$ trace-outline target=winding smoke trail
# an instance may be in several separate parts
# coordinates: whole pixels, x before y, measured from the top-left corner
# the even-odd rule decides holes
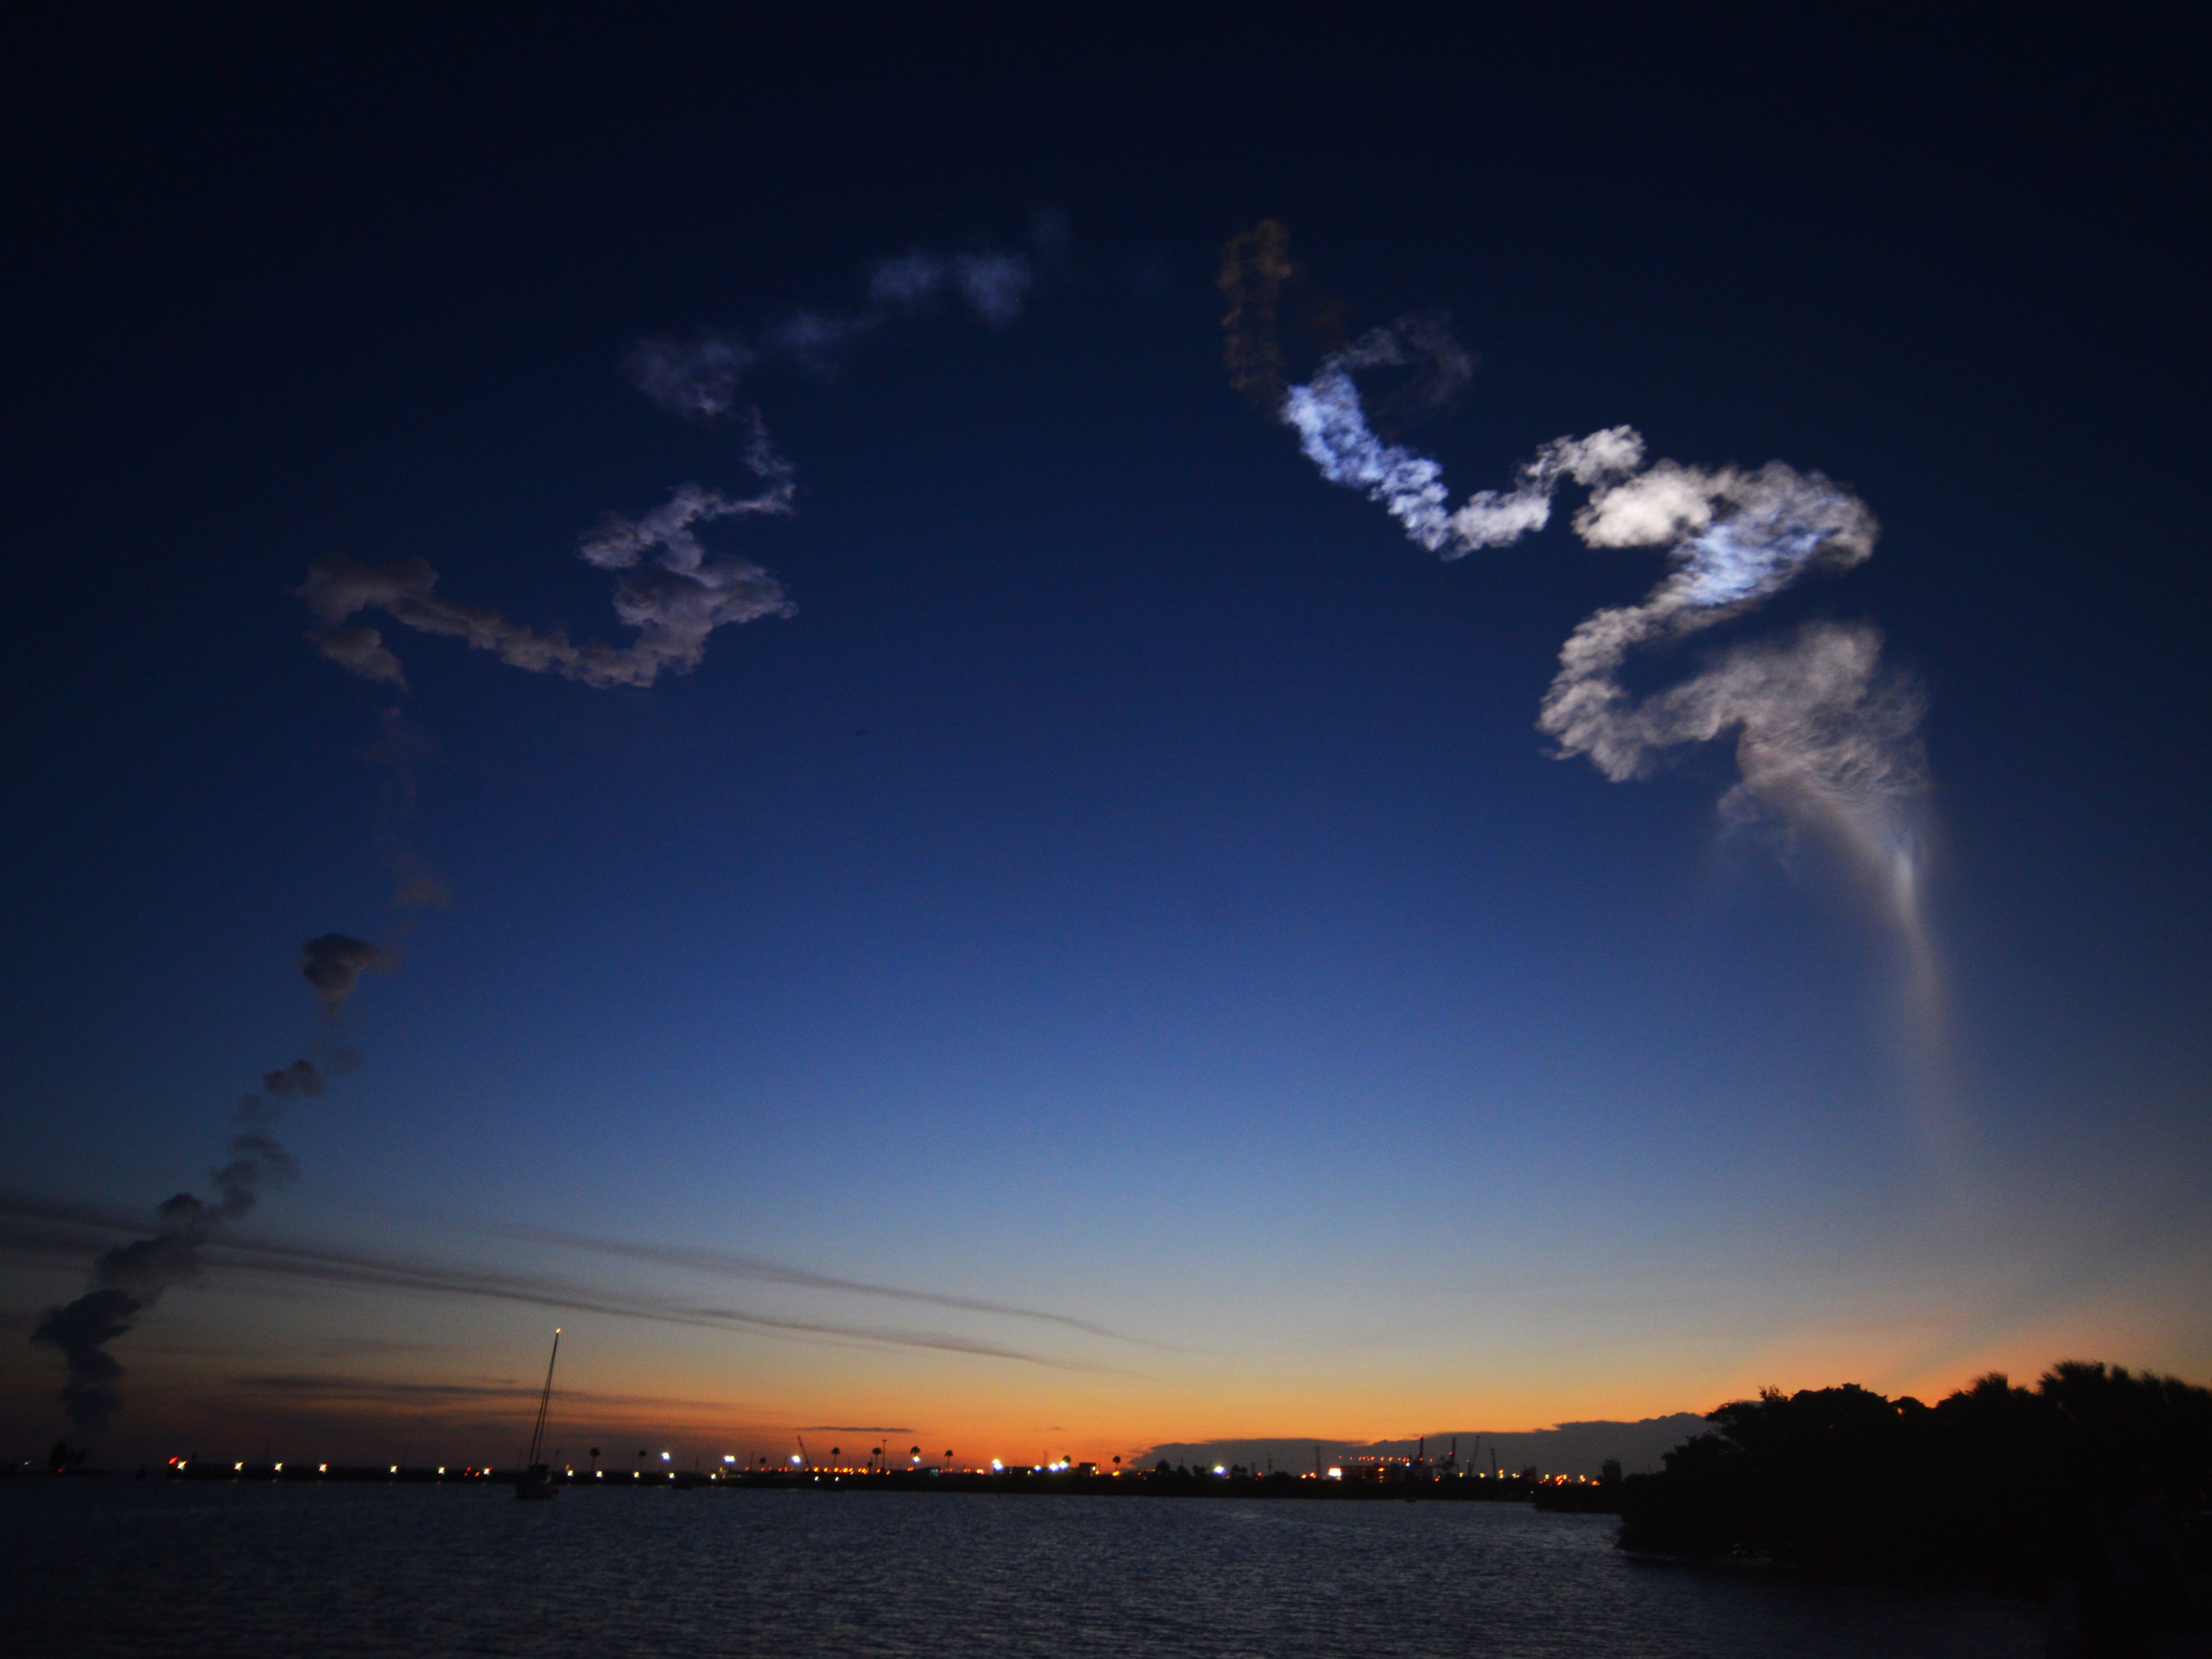
[[[1303,451],[1328,482],[1359,490],[1392,514],[1414,544],[1447,561],[1512,544],[1550,523],[1556,491],[1569,483],[1589,492],[1571,527],[1588,547],[1662,549],[1668,570],[1638,604],[1599,610],[1572,630],[1537,720],[1561,757],[1583,756],[1615,782],[1649,776],[1678,748],[1733,737],[1740,779],[1721,804],[1728,821],[1815,831],[1874,879],[1911,951],[1917,1001],[1933,1003],[1934,962],[1918,908],[1922,813],[1929,781],[1918,733],[1925,698],[1911,678],[1882,664],[1881,634],[1867,623],[1812,623],[1781,642],[1737,644],[1680,684],[1638,698],[1624,684],[1623,668],[1638,648],[1673,642],[1747,613],[1811,573],[1846,571],[1871,557],[1880,526],[1862,500],[1829,478],[1775,461],[1753,470],[1646,461],[1644,438],[1626,425],[1547,442],[1522,466],[1510,489],[1480,490],[1454,507],[1437,461],[1377,434],[1356,375],[1443,357],[1433,314],[1380,328],[1325,357],[1306,384],[1287,385],[1272,335],[1276,290],[1296,273],[1283,228],[1269,222],[1226,246],[1221,277],[1229,377],[1240,391],[1279,394],[1269,413],[1296,431]]]
[[[323,1069],[306,1057],[263,1075],[260,1093],[245,1096],[233,1119],[237,1129],[227,1144],[228,1160],[208,1173],[214,1200],[180,1192],[157,1206],[158,1224],[150,1235],[106,1251],[94,1261],[91,1288],[66,1306],[50,1307],[29,1340],[60,1351],[67,1379],[57,1396],[75,1427],[86,1433],[101,1432],[122,1403],[115,1386],[125,1370],[107,1348],[156,1305],[167,1290],[198,1277],[201,1250],[224,1224],[252,1212],[264,1193],[287,1186],[297,1178],[297,1162],[274,1134],[285,1100],[324,1094],[329,1073],[344,1073],[357,1065],[357,1056],[335,1042],[335,1022],[363,973],[389,968],[388,955],[368,941],[329,933],[302,946],[301,972],[324,1005]]]
[[[319,623],[308,636],[324,656],[359,677],[404,688],[405,674],[378,629],[353,621],[362,611],[376,611],[418,632],[457,638],[528,672],[555,674],[595,687],[649,687],[664,672],[687,672],[702,662],[707,639],[716,629],[793,611],[775,577],[749,559],[708,555],[694,526],[738,515],[789,515],[796,483],[791,466],[776,452],[756,415],[750,417],[746,465],[766,485],[755,495],[734,497],[691,483],[680,486],[665,505],[634,520],[611,515],[580,541],[580,556],[598,568],[623,571],[612,599],[618,619],[638,633],[627,647],[574,642],[559,630],[542,634],[488,609],[446,599],[434,592],[439,574],[425,560],[412,556],[377,567],[336,555],[315,563],[296,592]]]
[[[799,311],[750,336],[716,331],[684,340],[659,337],[641,341],[623,362],[627,378],[653,404],[686,418],[735,421],[744,433],[744,463],[763,487],[739,496],[687,482],[662,506],[634,518],[611,514],[579,539],[578,554],[594,568],[622,573],[612,595],[617,618],[636,635],[626,646],[573,641],[562,631],[540,632],[492,610],[437,594],[438,572],[420,556],[372,566],[337,554],[317,562],[295,592],[316,619],[308,638],[323,656],[353,675],[404,690],[405,672],[379,628],[356,620],[371,611],[422,634],[455,638],[526,672],[553,674],[596,688],[648,688],[664,673],[689,673],[702,663],[708,638],[720,629],[796,612],[778,580],[756,562],[709,554],[698,538],[700,527],[731,518],[791,516],[796,491],[795,470],[776,450],[757,410],[739,408],[739,392],[751,376],[781,364],[825,377],[865,342],[896,320],[957,306],[994,330],[1014,323],[1037,276],[1027,256],[1001,252],[946,254],[919,249],[872,267],[865,307],[846,314]]]

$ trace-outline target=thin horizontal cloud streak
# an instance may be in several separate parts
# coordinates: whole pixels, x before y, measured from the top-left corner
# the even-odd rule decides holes
[[[409,1404],[448,1401],[513,1401],[520,1407],[534,1407],[540,1395],[539,1385],[530,1382],[412,1382],[380,1376],[321,1373],[264,1373],[234,1375],[224,1379],[232,1387],[301,1400]],[[556,1392],[565,1413],[574,1415],[579,1407],[645,1408],[705,1413],[725,1410],[725,1403],[653,1395],[612,1392],[562,1386]]]
[[[473,1230],[495,1237],[553,1245],[577,1251],[759,1282],[867,1296],[1048,1323],[1111,1340],[1175,1351],[1172,1346],[1126,1334],[1079,1317],[988,1299],[921,1291],[820,1273],[759,1259],[706,1250],[632,1243],[521,1225],[498,1224]]]
[[[198,1247],[200,1271],[248,1274],[287,1283],[343,1285],[434,1296],[505,1302],[694,1328],[759,1333],[841,1345],[919,1349],[996,1359],[1055,1370],[1103,1373],[1115,1369],[947,1333],[811,1320],[636,1293],[472,1266],[410,1261],[281,1241],[231,1237]],[[0,1248],[19,1255],[47,1255],[89,1229],[128,1231],[137,1229],[106,1212],[12,1197],[0,1198]]]

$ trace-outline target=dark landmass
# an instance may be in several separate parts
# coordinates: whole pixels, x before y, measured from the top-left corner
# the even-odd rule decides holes
[[[1580,1512],[1613,1512],[1617,1507],[1620,1480],[1592,1481],[1572,1476],[1541,1476],[1533,1468],[1510,1475],[1447,1472],[1417,1460],[1377,1460],[1329,1478],[1233,1468],[1222,1473],[1185,1466],[1103,1471],[1089,1464],[982,1470],[807,1467],[679,1471],[556,1468],[549,1477],[554,1486],[642,1492],[712,1489],[810,1490],[829,1492],[973,1492],[1004,1494],[1273,1498],[1328,1501],[1536,1502],[1538,1507]],[[240,1484],[346,1484],[511,1486],[524,1474],[519,1469],[471,1466],[429,1466],[174,1458],[155,1474],[167,1480]],[[45,1469],[26,1462],[0,1463],[0,1475],[112,1476],[119,1472],[51,1461]]]
[[[750,1489],[852,1492],[977,1492],[1003,1494],[1290,1498],[1316,1500],[1528,1502],[1541,1487],[1571,1487],[1571,1478],[1546,1481],[1530,1474],[1494,1477],[1395,1470],[1339,1480],[1243,1471],[1221,1475],[1184,1468],[1103,1472],[1079,1468],[1000,1471],[822,1469],[640,1473],[629,1470],[555,1470],[550,1478],[556,1486],[631,1491]],[[513,1485],[522,1471],[483,1468],[251,1462],[197,1459],[159,1470],[163,1480],[260,1484],[371,1483],[417,1485]],[[106,1471],[70,1470],[67,1474],[110,1474]]]
[[[1163,1443],[1146,1449],[1138,1461],[1149,1468],[1159,1458],[1193,1467],[1234,1466],[1304,1474],[1321,1466],[1377,1459],[1414,1460],[1426,1455],[1439,1465],[1471,1474],[1521,1470],[1534,1465],[1547,1474],[1596,1478],[1608,1462],[1631,1472],[1658,1469],[1666,1453],[1706,1427],[1705,1418],[1695,1413],[1682,1413],[1638,1420],[1564,1421],[1550,1428],[1516,1431],[1438,1430],[1425,1436],[1358,1443],[1278,1437],[1213,1440],[1201,1443]]]
[[[2099,1364],[2065,1363],[2026,1389],[1994,1373],[1933,1407],[1850,1385],[1730,1402],[1709,1415],[1716,1428],[1668,1454],[1663,1472],[1630,1477],[1620,1488],[1623,1548],[1695,1559],[1751,1559],[1814,1573],[2051,1596],[2063,1650],[2087,1655],[2212,1651],[2156,1644],[2212,1632],[2212,1390]]]

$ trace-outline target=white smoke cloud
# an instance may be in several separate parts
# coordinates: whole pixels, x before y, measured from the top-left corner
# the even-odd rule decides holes
[[[1470,551],[1508,544],[1548,524],[1553,495],[1563,479],[1589,487],[1632,471],[1643,463],[1644,439],[1630,427],[1623,426],[1600,430],[1580,439],[1565,436],[1549,441],[1519,469],[1516,486],[1509,491],[1479,490],[1452,515],[1451,525],[1457,545],[1443,555],[1449,559]]]
[[[378,629],[355,625],[354,617],[373,610],[421,633],[458,638],[525,671],[557,674],[596,688],[649,686],[664,672],[687,672],[700,665],[708,637],[719,629],[794,611],[775,576],[748,559],[708,555],[695,527],[726,518],[790,514],[795,487],[793,468],[774,448],[761,422],[753,415],[745,463],[767,487],[751,496],[734,497],[693,483],[678,487],[666,504],[634,519],[611,515],[580,540],[580,556],[599,568],[625,571],[612,596],[616,614],[639,635],[627,647],[573,641],[559,630],[543,634],[493,611],[444,599],[434,592],[439,575],[425,560],[410,556],[380,568],[335,555],[315,564],[296,592],[319,623],[308,636],[323,655],[360,677],[404,687],[404,672]]]
[[[1643,461],[1643,439],[1630,428],[1612,428],[1580,439],[1563,437],[1547,444],[1522,468],[1513,489],[1480,491],[1454,512],[1437,461],[1384,441],[1372,430],[1353,370],[1409,362],[1418,347],[1407,339],[1416,319],[1377,330],[1325,361],[1310,382],[1287,390],[1283,416],[1298,433],[1302,449],[1330,482],[1360,489],[1397,518],[1414,543],[1449,561],[1482,549],[1506,545],[1549,523],[1552,495],[1563,478],[1593,486],[1632,471]],[[1472,373],[1472,356],[1462,352],[1452,361],[1458,382]],[[1437,349],[1424,322],[1418,348],[1432,356]]]
[[[1912,678],[1882,664],[1880,631],[1863,623],[1816,623],[1782,641],[1736,646],[1686,681],[1635,702],[1613,681],[1560,676],[1545,704],[1540,727],[1559,740],[1561,753],[1586,755],[1607,778],[1619,781],[1650,776],[1672,749],[1735,734],[1741,781],[1723,801],[1723,811],[1739,818],[1765,811],[1790,821],[1819,824],[1876,862],[1912,839],[1911,818],[1927,785],[1924,756],[1917,733],[1925,698]]]
[[[1667,544],[1670,570],[1639,605],[1602,609],[1579,624],[1562,647],[1559,670],[1544,699],[1538,728],[1558,739],[1562,755],[1584,754],[1614,781],[1648,775],[1655,751],[1681,742],[1709,740],[1732,722],[1725,717],[1699,735],[1694,708],[1741,710],[1750,731],[1766,732],[1739,755],[1766,757],[1766,773],[1778,779],[1790,769],[1770,765],[1779,747],[1801,741],[1806,776],[1832,771],[1836,792],[1881,775],[1918,778],[1918,766],[1899,755],[1888,767],[1831,766],[1841,755],[1817,735],[1833,727],[1797,718],[1811,709],[1872,712],[1863,693],[1879,653],[1879,636],[1869,629],[1844,637],[1802,635],[1796,653],[1747,656],[1725,680],[1733,695],[1717,702],[1711,674],[1644,704],[1634,703],[1619,678],[1625,659],[1638,645],[1699,631],[1779,592],[1809,568],[1846,568],[1869,558],[1879,527],[1863,502],[1818,473],[1802,474],[1778,461],[1749,473],[1731,467],[1709,472],[1662,460],[1643,473],[1600,489],[1573,520],[1577,535],[1592,547]],[[1893,721],[1868,720],[1862,731],[1877,746],[1898,738]],[[1751,706],[1754,681],[1777,718],[1763,722]],[[1784,791],[1753,787],[1753,795],[1778,801]],[[1860,690],[1848,692],[1846,667],[1860,673]]]
[[[1649,776],[1673,750],[1735,734],[1741,781],[1722,804],[1735,822],[1758,817],[1821,830],[1885,875],[1907,921],[1917,849],[1916,805],[1928,787],[1917,732],[1925,700],[1911,679],[1881,665],[1880,634],[1866,625],[1817,624],[1784,643],[1740,646],[1685,683],[1638,701],[1620,679],[1626,658],[1639,646],[1684,637],[1748,611],[1814,570],[1844,571],[1871,557],[1880,526],[1863,501],[1822,475],[1771,461],[1760,468],[1698,468],[1662,459],[1646,466],[1643,436],[1626,425],[1548,442],[1520,468],[1511,489],[1479,491],[1455,510],[1436,460],[1379,438],[1370,425],[1354,371],[1404,361],[1400,325],[1378,331],[1327,359],[1309,383],[1288,388],[1282,411],[1322,476],[1382,503],[1415,544],[1446,560],[1510,544],[1549,524],[1556,489],[1569,481],[1591,492],[1571,521],[1577,538],[1591,548],[1663,547],[1668,570],[1640,604],[1598,611],[1570,635],[1537,722],[1563,756],[1583,755],[1614,781]]]
[[[1383,442],[1368,426],[1357,388],[1346,368],[1328,364],[1309,384],[1291,387],[1285,404],[1285,416],[1298,433],[1302,449],[1329,482],[1358,489],[1395,516],[1416,544],[1431,552],[1443,551],[1452,540],[1447,493],[1438,462],[1405,448]]]

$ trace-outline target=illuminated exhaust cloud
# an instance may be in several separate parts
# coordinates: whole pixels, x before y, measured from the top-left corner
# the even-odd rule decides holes
[[[117,1386],[125,1369],[107,1349],[172,1289],[198,1276],[202,1249],[224,1224],[251,1213],[264,1194],[289,1185],[298,1177],[297,1162],[275,1134],[284,1100],[322,1096],[328,1079],[313,1059],[302,1058],[262,1075],[260,1093],[244,1096],[233,1118],[235,1132],[226,1143],[227,1160],[207,1174],[216,1196],[211,1202],[185,1191],[160,1204],[152,1233],[103,1252],[94,1261],[90,1288],[70,1304],[49,1308],[29,1340],[60,1352],[67,1378],[56,1397],[80,1432],[101,1432],[122,1403]],[[324,1062],[331,1070],[349,1071],[358,1062],[352,1051],[331,1042],[331,1026],[362,972],[388,967],[387,955],[366,941],[331,933],[307,941],[302,947],[301,972],[324,1004]]]
[[[753,374],[779,364],[826,376],[857,346],[896,320],[955,304],[990,328],[1005,328],[1018,320],[1037,271],[1026,255],[997,251],[948,254],[918,249],[872,267],[864,309],[843,315],[796,312],[749,336],[712,331],[684,341],[659,336],[641,341],[623,361],[629,381],[655,405],[690,419],[736,419],[745,430],[744,465],[763,484],[756,494],[736,496],[690,482],[678,487],[665,504],[634,518],[611,514],[579,539],[579,555],[595,568],[623,573],[612,594],[617,618],[636,635],[627,646],[575,641],[559,630],[542,633],[496,611],[440,595],[438,571],[417,556],[374,566],[337,554],[317,562],[295,592],[316,618],[308,639],[323,656],[355,676],[404,690],[406,673],[380,628],[356,620],[373,612],[421,633],[458,639],[526,672],[551,674],[599,689],[651,687],[663,673],[689,673],[702,663],[708,638],[720,629],[796,612],[776,577],[752,560],[710,554],[699,539],[699,528],[730,518],[791,515],[796,490],[794,469],[775,449],[757,410],[739,408],[740,390]]]
[[[1741,781],[1722,804],[1730,822],[1765,821],[1818,830],[1875,875],[1920,951],[1913,892],[1919,805],[1928,784],[1917,731],[1925,700],[1911,679],[1881,664],[1880,633],[1865,624],[1816,624],[1781,644],[1739,645],[1681,684],[1638,700],[1622,682],[1622,667],[1637,647],[1676,641],[1745,613],[1814,571],[1843,572],[1871,557],[1880,526],[1863,501],[1827,477],[1775,461],[1756,469],[1646,463],[1644,438],[1626,425],[1547,442],[1520,469],[1510,489],[1480,490],[1454,507],[1438,462],[1376,432],[1357,374],[1440,356],[1432,315],[1391,325],[1326,356],[1305,385],[1283,385],[1274,410],[1324,477],[1378,501],[1418,546],[1446,560],[1510,544],[1549,525],[1557,489],[1570,483],[1589,492],[1571,526],[1588,547],[1662,549],[1668,569],[1639,604],[1598,611],[1570,634],[1537,721],[1563,756],[1584,756],[1613,781],[1650,776],[1675,749],[1734,736]],[[1267,224],[1231,241],[1223,255],[1226,356],[1231,380],[1241,391],[1267,390],[1282,359],[1273,337],[1276,292],[1296,273],[1280,225]]]
[[[793,474],[756,416],[750,417],[746,465],[767,486],[755,495],[734,497],[691,483],[680,486],[666,504],[635,519],[611,515],[580,540],[580,556],[599,568],[624,572],[612,596],[617,617],[638,635],[627,647],[574,642],[558,630],[543,634],[485,608],[448,599],[434,592],[439,574],[419,556],[374,567],[337,555],[316,562],[296,592],[319,623],[308,636],[324,656],[359,677],[404,688],[405,673],[378,629],[354,623],[362,611],[377,611],[418,632],[455,638],[528,672],[555,674],[595,687],[648,687],[665,672],[686,672],[700,665],[708,635],[720,628],[793,611],[775,577],[750,560],[708,554],[695,526],[738,515],[789,515],[795,488]]]

